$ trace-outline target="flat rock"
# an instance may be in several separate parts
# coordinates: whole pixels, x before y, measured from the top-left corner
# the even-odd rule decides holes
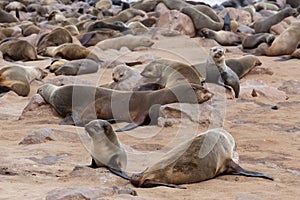
[[[291,80],[284,82],[278,89],[287,93],[288,94],[300,94],[300,82],[297,80]]]
[[[28,135],[20,142],[19,141],[19,145],[24,145],[35,144],[44,143],[48,141],[55,141],[55,139],[51,132],[52,129],[50,128],[44,128],[40,129],[33,131]]]

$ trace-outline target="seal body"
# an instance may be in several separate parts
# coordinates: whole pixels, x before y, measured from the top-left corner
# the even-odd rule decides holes
[[[133,174],[131,178],[131,183],[138,187],[143,187],[166,186],[178,188],[184,188],[177,185],[179,184],[186,184],[199,182],[213,178],[223,173],[244,175],[249,176],[255,176],[273,180],[271,176],[262,173],[246,171],[238,165],[238,156],[235,151],[236,147],[234,139],[231,134],[223,129],[218,128],[209,130],[206,132],[198,134],[196,137],[182,143],[171,150],[167,153],[157,162],[140,174]]]
[[[28,42],[24,40],[10,40],[0,44],[0,50],[2,53],[4,58],[9,61],[13,60],[16,61],[20,60],[25,61],[33,60],[37,60],[37,52],[34,46]]]
[[[230,45],[235,45],[241,43],[242,41],[241,37],[235,33],[228,31],[222,31],[224,30],[219,31],[215,31],[207,28],[203,28],[202,30],[201,28],[201,32],[205,37],[206,38],[213,39],[219,43],[221,45],[227,46]]]

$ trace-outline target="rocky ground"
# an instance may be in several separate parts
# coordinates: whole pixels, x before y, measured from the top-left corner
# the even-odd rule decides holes
[[[267,173],[275,177],[275,181],[231,175],[225,175],[200,183],[184,185],[188,188],[184,190],[161,187],[147,189],[135,188],[127,181],[113,175],[105,168],[94,169],[77,167],[87,165],[92,161],[88,151],[89,139],[86,133],[79,127],[57,125],[61,120],[48,105],[42,105],[22,115],[23,110],[34,95],[41,82],[32,82],[29,97],[20,97],[11,92],[0,98],[0,150],[0,199],[142,199],[235,199],[240,200],[295,199],[300,196],[299,188],[300,184],[300,127],[299,123],[300,107],[300,69],[299,60],[295,59],[283,62],[275,62],[276,57],[259,57],[263,64],[255,69],[241,80],[241,94],[239,99],[233,99],[227,94],[228,98],[221,101],[213,101],[225,93],[222,88],[210,84],[206,85],[216,94],[213,100],[199,106],[200,111],[199,116],[208,116],[206,120],[201,120],[197,123],[192,122],[188,119],[195,117],[188,114],[184,115],[182,120],[176,118],[171,127],[146,126],[118,134],[128,153],[128,162],[127,171],[130,173],[142,171],[162,155],[165,151],[194,134],[204,131],[215,126],[222,126],[235,137],[237,145],[237,150],[240,156],[240,165],[246,169]],[[193,64],[205,62],[209,47],[201,48],[199,39],[191,39],[181,36],[177,38],[158,39],[152,48],[131,52],[123,49],[119,52],[113,51],[102,52],[101,57],[116,55],[120,55],[118,59],[131,60],[153,56],[158,56],[187,61]],[[83,75],[79,77],[67,77],[64,82],[86,82],[94,85],[111,81],[111,69],[102,68],[97,74]],[[61,83],[63,78],[49,74],[42,82]],[[44,68],[50,63],[50,59],[24,63]],[[227,48],[231,51],[225,55],[229,58],[238,57],[244,54],[236,48]],[[219,116],[212,117],[206,113],[208,107]],[[2,60],[0,66],[9,64]],[[138,196],[132,195],[135,190]]]

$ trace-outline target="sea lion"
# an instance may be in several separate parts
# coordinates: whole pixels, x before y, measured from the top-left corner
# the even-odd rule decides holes
[[[92,161],[90,167],[95,168],[102,167],[106,167],[114,173],[116,171],[120,173],[126,168],[127,160],[127,156],[125,150],[122,146],[117,136],[109,122],[102,120],[94,120],[85,125],[85,130],[91,138],[91,147],[90,154],[91,152]]]
[[[5,86],[6,87],[13,91],[20,96],[28,96],[28,95],[30,91],[30,83],[34,80],[41,80],[47,76],[47,73],[37,67],[33,67],[16,65],[9,65],[11,66],[6,66],[1,69],[0,72],[0,83],[1,87]]]
[[[49,56],[57,58],[61,58],[69,60],[73,60],[80,59],[88,58],[93,60],[98,63],[103,61],[99,59],[97,55],[91,52],[92,51],[80,45],[73,43],[66,43],[55,47],[48,47],[43,50],[40,54],[45,56]]]
[[[59,115],[65,118],[61,124],[73,124],[82,125],[92,120],[97,119],[111,120],[112,119],[124,121],[131,123],[126,126],[117,130],[118,131],[124,131],[133,129],[140,125],[150,123],[149,115],[149,111],[152,106],[178,102],[187,103],[201,103],[209,100],[213,95],[212,93],[200,85],[190,84],[179,85],[171,88],[167,88],[155,91],[121,91],[98,87],[83,85],[65,85],[60,87],[50,84],[44,84],[37,91],[44,99],[48,103],[56,110]]]
[[[11,14],[0,8],[0,23],[8,23],[19,22],[19,21],[16,17]]]
[[[95,8],[102,11],[106,11],[110,9],[112,6],[112,1],[110,0],[101,0],[99,1],[95,4]]]
[[[204,79],[201,75],[197,70],[197,69],[190,65],[180,62],[167,59],[159,59],[151,62],[147,65],[146,65],[144,69],[141,73],[141,75],[147,78],[159,78],[159,81],[156,83],[164,87],[171,87],[180,84],[188,83],[192,83],[201,85],[204,81]]]
[[[126,35],[114,38],[108,39],[101,41],[96,44],[96,47],[103,49],[101,50],[113,49],[120,50],[122,46],[123,47],[126,47],[131,50],[133,51],[135,49],[139,47],[151,47],[154,43],[151,39],[145,36],[136,36],[129,34],[127,35]]]
[[[220,45],[227,46],[236,45],[241,43],[242,42],[242,38],[238,35],[235,33],[228,31],[222,31],[224,30],[219,31],[215,31],[207,28],[202,28],[201,31],[202,35],[206,38],[213,39],[219,43]]]
[[[120,12],[115,16],[109,17],[101,20],[104,22],[109,23],[110,23],[118,21],[124,22],[124,23],[136,16],[140,16],[142,17],[146,16],[146,13],[144,11],[137,9],[133,8],[129,8]]]
[[[260,33],[269,32],[270,28],[274,25],[280,22],[285,18],[291,16],[295,16],[295,17],[299,15],[299,14],[296,9],[291,8],[287,8],[280,11],[276,14],[269,17],[265,19],[262,19],[258,20],[253,24],[255,32],[258,33]]]
[[[0,46],[0,51],[2,52],[3,56],[3,58],[9,61],[15,61],[20,60],[25,61],[36,60],[38,59],[37,54],[37,52],[34,46],[28,42],[24,40],[20,40],[16,39],[17,40],[12,39],[14,40],[10,40],[3,42],[2,40]]]
[[[108,85],[107,87],[112,89],[119,90],[131,91],[135,88],[136,88],[138,84],[142,77],[140,74],[140,71],[134,68],[128,66],[124,64],[120,64],[113,68],[112,76],[113,82]]]
[[[244,49],[251,49],[256,48],[262,43],[266,43],[270,46],[275,39],[276,38],[275,35],[268,33],[258,33],[256,34],[247,36],[242,42],[242,45]]]
[[[290,5],[294,8],[296,8],[300,6],[300,2],[297,0],[286,0],[286,3]]]
[[[230,87],[234,90],[235,94],[235,98],[238,98],[240,89],[239,78],[235,72],[230,68],[226,65],[225,60],[225,52],[223,48],[219,46],[217,46],[211,48],[209,54],[210,59],[212,59],[216,65],[220,73],[220,76],[218,82],[219,84],[224,86],[225,88],[230,89]],[[221,76],[222,80],[220,78]]]
[[[167,153],[157,162],[140,174],[133,174],[130,179],[132,184],[137,187],[146,187],[164,186],[183,189],[184,187],[178,185],[183,184],[195,183],[211,179],[222,174],[229,174],[263,178],[271,180],[274,180],[272,176],[262,173],[245,170],[238,165],[238,155],[236,151],[236,146],[235,141],[231,134],[220,128],[211,129],[203,133],[198,134],[196,137],[182,143],[172,149]]]
[[[272,42],[271,46],[269,46],[265,43],[263,43],[257,47],[255,55],[259,55],[276,56],[285,55],[289,55],[293,53],[296,50],[300,43],[300,22],[294,22]]]
[[[195,8],[190,6],[189,7],[185,7],[181,9],[181,12],[189,16],[192,20],[194,24],[196,30],[199,31],[204,28],[206,28],[217,31],[221,30],[223,27],[223,22],[220,22],[212,20],[210,17],[204,14]]]
[[[134,3],[131,7],[136,9],[145,11],[146,12],[154,11],[154,10],[156,7],[158,3],[156,0],[152,0],[154,1],[141,1]]]
[[[45,35],[42,36],[37,43],[37,52],[39,53],[45,48],[51,46],[58,46],[65,43],[72,43],[73,40],[70,32],[64,28],[60,27],[53,29],[49,34]]]
[[[68,25],[64,26],[65,29],[69,31],[72,36],[75,36],[79,35],[79,31],[77,27],[73,24]]]
[[[82,34],[77,36],[77,37],[83,46],[87,47],[96,45],[98,42],[111,38],[117,37],[122,35],[119,31],[108,29],[102,29],[104,30],[99,30],[88,32]]]
[[[53,61],[50,66],[49,66],[45,69],[49,69],[50,72],[55,73],[56,76],[61,75],[70,75],[74,76],[83,74],[87,74],[94,73],[98,71],[99,65],[98,63],[90,59],[80,59],[69,61],[63,59],[59,59]]]
[[[273,3],[263,2],[257,2],[259,3],[255,3],[254,6],[257,12],[259,12],[261,10],[269,10],[278,11],[279,9],[279,7]]]
[[[127,26],[123,26],[125,25],[119,23],[115,23],[100,21],[96,21],[89,23],[86,27],[86,32],[89,32],[97,30],[106,29],[110,29],[122,32],[128,31],[130,30]],[[77,27],[79,26],[77,25],[76,25]]]

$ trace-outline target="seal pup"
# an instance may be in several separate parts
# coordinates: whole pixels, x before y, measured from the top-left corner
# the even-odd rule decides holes
[[[238,35],[235,33],[228,31],[222,31],[224,30],[219,31],[215,31],[207,28],[202,28],[201,31],[202,35],[206,38],[213,39],[219,43],[220,45],[227,46],[236,45],[241,43],[242,42],[242,38]]]
[[[259,55],[276,56],[285,55],[289,55],[293,53],[296,50],[300,43],[300,22],[294,22],[284,31],[272,42],[271,46],[269,46],[265,43],[263,43],[257,47],[255,55]]]
[[[33,67],[16,65],[9,65],[11,66],[6,66],[1,69],[0,72],[0,82],[1,88],[6,87],[6,91],[8,89],[13,91],[20,96],[28,96],[28,95],[30,91],[30,83],[34,80],[40,80],[40,81],[47,76],[47,72],[44,71],[37,67]]]
[[[266,43],[270,46],[275,39],[276,38],[275,35],[268,33],[258,33],[256,34],[250,35],[245,38],[242,42],[243,49],[251,49],[256,48],[262,43]]]
[[[91,50],[87,49],[87,48],[77,44],[73,43],[66,43],[55,47],[48,47],[44,49],[41,53],[41,55],[54,57],[57,58],[61,58],[69,60],[73,60],[80,59],[88,58],[93,60],[98,63],[100,63],[103,61],[99,59],[97,55],[91,52]]]
[[[114,38],[104,40],[97,43],[96,46],[97,47],[103,50],[114,49],[119,50],[123,47],[127,47],[128,49],[132,51],[139,47],[151,47],[154,43],[150,38],[143,36],[136,36],[129,34],[127,35],[126,35]]]
[[[25,61],[36,60],[38,59],[37,54],[37,52],[34,46],[28,42],[24,40],[12,39],[14,40],[10,40],[3,42],[2,40],[0,46],[0,51],[2,52],[3,56],[4,59],[10,61],[16,61],[20,60]]]
[[[47,103],[51,105],[57,112],[61,116],[65,118],[60,124],[76,124],[81,125],[92,120],[97,119],[111,120],[112,119],[129,122],[130,124],[116,131],[121,131],[130,130],[142,124],[149,124],[149,110],[154,105],[161,105],[178,102],[187,103],[202,103],[209,100],[213,95],[212,93],[200,85],[190,84],[179,85],[171,88],[167,88],[155,91],[119,91],[106,88],[83,85],[66,85],[58,87],[52,84],[45,84],[38,88],[37,93],[41,95]]]
[[[106,86],[109,88],[117,90],[131,91],[135,89],[137,86],[142,77],[140,74],[140,71],[134,68],[128,66],[124,64],[120,64],[113,68],[112,75],[113,82]]]
[[[127,156],[125,150],[122,146],[117,136],[109,122],[102,120],[94,120],[85,125],[85,130],[91,138],[91,147],[90,151],[92,160],[90,167],[95,168],[103,167],[107,167],[112,173],[117,173],[117,175],[123,174],[126,178],[130,178],[122,171],[126,168],[127,160]]]
[[[226,65],[225,60],[225,53],[223,48],[219,46],[218,46],[210,48],[209,57],[213,60],[217,67],[220,73],[219,79],[218,82],[219,84],[224,86],[225,88],[230,89],[230,87],[234,90],[235,94],[235,98],[238,98],[240,89],[239,78],[235,72],[230,68]],[[221,80],[220,78],[221,76]]]
[[[260,33],[269,32],[270,28],[274,25],[280,22],[287,17],[292,16],[297,17],[299,14],[296,9],[291,8],[287,8],[282,10],[276,14],[269,17],[265,19],[262,19],[258,20],[253,24],[255,32],[258,33]]]
[[[197,70],[196,68],[191,65],[190,65],[180,62],[167,59],[159,59],[151,62],[147,65],[146,65],[144,69],[141,73],[141,75],[147,78],[159,78],[159,81],[156,83],[164,87],[171,87],[179,84],[188,83],[192,83],[201,85],[204,81],[204,79],[201,75]]]
[[[195,183],[211,179],[222,174],[229,174],[263,178],[271,180],[274,180],[273,177],[263,173],[245,170],[238,165],[238,155],[236,151],[236,145],[234,139],[230,133],[220,128],[216,128],[197,135],[196,137],[182,143],[172,149],[167,153],[157,162],[140,174],[133,174],[130,180],[133,185],[137,187],[147,187],[164,186],[178,188],[186,188],[178,185],[183,184]]]
[[[56,76],[61,75],[65,75],[74,76],[84,74],[88,74],[97,72],[99,67],[99,64],[93,60],[89,59],[82,59],[74,60],[70,61],[62,59],[56,59],[58,60],[53,60],[50,66],[49,66],[45,69],[49,69],[50,72],[55,73]]]

